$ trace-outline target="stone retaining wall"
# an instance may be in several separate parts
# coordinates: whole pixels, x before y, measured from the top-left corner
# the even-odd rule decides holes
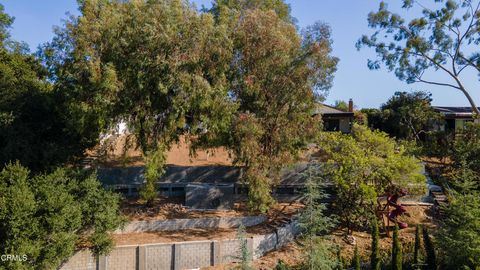
[[[238,227],[242,224],[247,227],[258,225],[266,221],[266,216],[249,216],[247,217],[232,217],[210,218],[186,219],[153,220],[149,221],[133,221],[129,223],[122,229],[115,231],[115,233],[149,232],[160,231],[164,231],[181,230],[199,228],[210,228],[214,229],[219,228],[234,228]]]
[[[173,243],[164,243],[144,245],[126,246],[117,247],[107,256],[101,256],[95,259],[88,250],[79,251],[67,261],[59,270],[166,270],[170,269],[174,270],[193,269],[239,261],[240,255],[240,240],[236,239],[230,240],[218,240],[196,241]],[[257,235],[247,239],[247,248],[254,258],[262,257],[265,253],[278,248],[292,240],[299,232],[299,227],[295,221],[279,228],[273,233],[265,235]]]

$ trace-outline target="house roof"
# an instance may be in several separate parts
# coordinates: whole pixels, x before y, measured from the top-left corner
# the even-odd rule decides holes
[[[433,106],[434,110],[448,117],[472,117],[472,108],[470,107],[460,107],[440,106]]]
[[[354,113],[352,112],[348,112],[342,111],[336,108],[325,104],[319,103],[318,103],[315,110],[315,114],[319,114],[327,116],[344,116],[349,117],[354,115]]]

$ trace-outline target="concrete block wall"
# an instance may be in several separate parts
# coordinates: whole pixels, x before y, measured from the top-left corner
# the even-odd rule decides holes
[[[179,230],[199,228],[234,228],[238,227],[242,224],[247,227],[254,226],[266,221],[266,216],[248,216],[246,217],[232,217],[210,218],[186,219],[153,220],[149,221],[133,221],[129,223],[122,229],[117,230],[116,233],[146,232],[160,231]]]
[[[64,265],[58,269],[63,270],[175,270],[194,269],[202,267],[213,266],[233,262],[238,262],[241,256],[240,248],[241,244],[239,239],[233,239],[229,240],[217,240],[193,241],[174,243],[166,243],[132,246],[123,246],[117,247],[107,256],[101,256],[95,259],[88,250],[83,250],[78,252],[67,261]],[[294,223],[290,223],[280,228],[274,233],[263,235],[257,235],[247,239],[247,248],[254,258],[258,258],[270,251],[278,248],[285,244],[293,238],[298,231],[298,226]]]

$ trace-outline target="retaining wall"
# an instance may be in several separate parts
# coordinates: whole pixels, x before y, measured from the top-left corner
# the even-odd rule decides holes
[[[67,261],[59,270],[167,270],[169,269],[173,270],[194,269],[202,267],[213,266],[238,261],[241,255],[240,248],[241,243],[239,239],[232,239],[230,240],[218,240],[196,241],[173,243],[164,243],[144,245],[126,246],[117,247],[107,256],[101,256],[95,259],[88,250],[83,250],[78,252]],[[265,235],[257,235],[246,239],[247,241],[247,248],[254,258],[262,257],[265,253],[278,248],[292,240],[295,235],[299,233],[299,228],[296,222],[293,222],[279,228],[273,233]]]
[[[234,228],[238,227],[242,224],[247,227],[254,226],[266,221],[266,216],[249,216],[247,217],[232,217],[210,218],[186,219],[153,220],[149,221],[133,221],[129,223],[122,229],[117,229],[114,233],[147,232],[181,230],[199,228]]]

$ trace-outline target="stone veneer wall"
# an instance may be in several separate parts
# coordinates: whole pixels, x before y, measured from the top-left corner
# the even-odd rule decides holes
[[[232,217],[210,218],[186,219],[179,219],[136,221],[129,222],[123,229],[116,230],[115,233],[147,232],[162,231],[181,230],[199,228],[234,228],[238,227],[242,224],[247,227],[254,226],[266,221],[266,216],[248,216],[246,217]]]
[[[196,241],[142,245],[136,246],[123,246],[117,247],[107,256],[101,256],[95,259],[88,250],[83,250],[78,252],[67,261],[59,270],[171,270],[193,269],[238,261],[240,257],[240,240],[236,239],[231,240],[218,240]],[[273,233],[265,235],[257,235],[246,239],[248,249],[255,259],[261,257],[266,253],[272,250],[276,249],[289,242],[300,232],[297,222],[293,222],[279,228]]]

